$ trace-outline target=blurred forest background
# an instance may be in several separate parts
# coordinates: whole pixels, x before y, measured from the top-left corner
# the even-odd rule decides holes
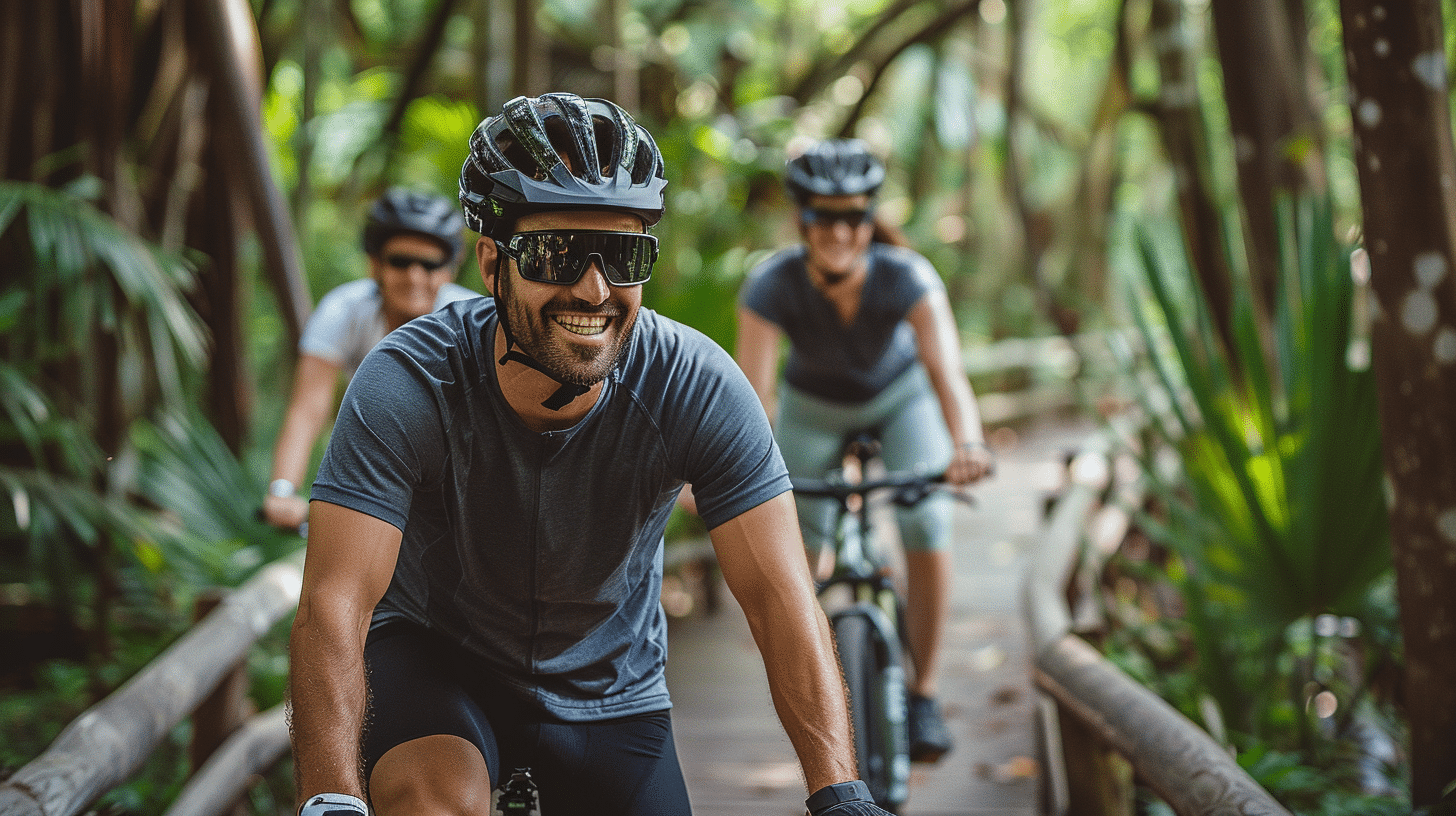
[[[1109,646],[1131,670],[1205,724],[1212,702],[1255,775],[1305,812],[1392,812],[1449,801],[1456,772],[1456,558],[1456,291],[1448,43],[1451,3],[1311,0],[335,0],[80,0],[5,4],[0,12],[0,263],[0,479],[9,499],[0,514],[0,648],[0,765],[14,769],[38,753],[71,717],[126,677],[187,625],[187,606],[204,586],[234,585],[299,544],[256,520],[304,319],[323,292],[366,273],[359,235],[367,205],[391,184],[453,195],[471,130],[510,97],[562,89],[621,102],[653,133],[667,160],[669,213],[657,229],[663,255],[645,302],[732,347],[734,295],[746,271],[765,253],[796,238],[779,170],[805,139],[861,136],[889,160],[881,207],[947,280],[967,350],[1010,338],[1075,337],[1073,348],[1125,350],[1122,375],[1168,397],[1137,451],[1158,491],[1139,513],[1156,551],[1118,562],[1130,586],[1108,579]],[[117,812],[156,812],[179,782],[178,759],[161,756],[143,779],[107,799]],[[276,638],[253,665],[259,705],[278,701],[286,665]],[[1374,727],[1387,737],[1357,744],[1396,747],[1370,777],[1348,760],[1349,734]],[[257,812],[289,812],[285,780],[253,795]],[[1109,410],[1125,393],[1085,387],[1085,406]],[[1310,700],[1336,688],[1341,717],[1313,714]],[[1180,601],[1160,610],[1140,592],[1171,586]],[[458,281],[482,288],[469,259]]]

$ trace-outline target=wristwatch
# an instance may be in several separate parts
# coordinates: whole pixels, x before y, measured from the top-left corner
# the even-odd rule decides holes
[[[367,805],[359,798],[348,794],[330,793],[322,793],[311,797],[301,805],[298,812],[299,816],[366,816],[368,812]]]
[[[866,783],[860,780],[854,780],[846,782],[835,783],[821,788],[805,800],[806,807],[811,814],[816,813],[823,809],[845,802],[854,801],[873,801]]]
[[[288,479],[275,479],[269,484],[268,493],[270,496],[283,498],[296,495],[296,486]]]

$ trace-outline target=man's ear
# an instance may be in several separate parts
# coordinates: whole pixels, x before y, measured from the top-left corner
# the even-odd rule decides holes
[[[478,265],[482,280],[487,290],[494,296],[496,289],[497,257],[498,249],[493,239],[483,236],[478,240],[475,248],[476,252]]]

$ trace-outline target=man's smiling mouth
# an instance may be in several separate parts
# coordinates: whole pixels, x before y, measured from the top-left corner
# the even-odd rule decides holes
[[[565,330],[574,334],[585,336],[592,336],[604,332],[610,321],[610,317],[603,315],[558,315],[553,317],[554,322]]]

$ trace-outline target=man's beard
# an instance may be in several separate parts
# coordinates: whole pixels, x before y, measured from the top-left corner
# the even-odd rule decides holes
[[[605,379],[613,369],[624,352],[635,328],[636,311],[609,298],[605,303],[593,306],[577,300],[567,292],[549,301],[534,313],[519,299],[513,296],[514,280],[510,273],[500,276],[511,283],[497,287],[503,291],[496,293],[497,307],[505,318],[512,337],[521,351],[535,360],[547,374],[561,382],[590,387]],[[559,335],[544,313],[551,306],[578,313],[607,316],[609,321],[606,331],[615,335],[605,348],[597,348],[570,343]]]

